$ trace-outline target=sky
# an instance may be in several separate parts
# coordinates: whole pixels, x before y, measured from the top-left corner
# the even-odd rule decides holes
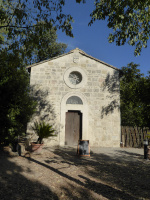
[[[120,69],[124,66],[127,66],[128,63],[133,62],[140,65],[139,68],[145,77],[150,70],[150,39],[147,48],[143,48],[140,56],[134,57],[134,51],[135,47],[133,47],[127,44],[123,46],[116,46],[115,43],[108,43],[108,37],[111,30],[107,26],[107,21],[98,21],[94,22],[92,26],[88,26],[90,19],[90,14],[94,8],[94,0],[92,1],[86,0],[86,4],[80,3],[81,4],[75,3],[75,0],[66,0],[66,3],[62,11],[67,14],[71,14],[74,19],[74,23],[72,24],[73,30],[74,38],[65,35],[65,33],[61,31],[57,31],[58,38],[58,42],[62,42],[68,45],[66,52],[67,52],[73,49],[78,48],[82,50],[86,53],[94,57],[111,65]]]

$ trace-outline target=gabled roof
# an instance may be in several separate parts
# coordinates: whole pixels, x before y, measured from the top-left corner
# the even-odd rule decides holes
[[[87,54],[83,51],[78,48],[77,48],[75,49],[74,49],[70,51],[67,53],[62,54],[58,56],[45,60],[37,63],[35,63],[26,67],[27,69],[32,67],[46,62],[51,61],[56,59],[70,54],[75,52],[76,51],[77,51],[81,54],[85,56],[98,62],[103,64],[116,70],[120,71],[121,70],[109,64],[102,61],[91,56]]]

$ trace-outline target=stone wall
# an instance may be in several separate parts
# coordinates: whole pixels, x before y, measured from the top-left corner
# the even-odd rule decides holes
[[[84,124],[84,129],[86,129],[83,139],[89,139],[91,146],[120,147],[120,112],[119,108],[120,106],[119,77],[119,71],[115,69],[85,55],[83,55],[77,50],[72,51],[74,52],[59,57],[46,62],[41,63],[31,67],[31,74],[30,83],[33,90],[34,96],[38,99],[39,103],[39,109],[37,113],[33,116],[33,120],[39,119],[46,120],[51,123],[53,123],[58,133],[58,137],[51,142],[47,140],[47,144],[64,144],[63,139],[65,128],[64,120],[60,118],[65,116],[60,112],[63,112],[62,103],[64,96],[70,93],[72,94],[76,93],[81,94],[81,98],[84,97],[86,104],[86,113],[83,109],[83,114],[86,119],[85,120],[87,124]],[[77,69],[81,68],[84,73],[83,79],[85,80],[83,85],[79,88],[71,88],[66,84],[65,79],[65,73],[67,73],[67,70],[72,68],[73,69],[77,68]],[[39,102],[43,101],[43,105]],[[75,108],[78,105],[74,105],[74,108]]]

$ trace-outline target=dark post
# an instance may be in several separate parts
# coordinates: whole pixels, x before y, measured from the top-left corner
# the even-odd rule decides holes
[[[21,156],[21,145],[18,143],[17,147],[18,155]]]
[[[148,140],[144,140],[143,142],[144,146],[144,159],[148,159],[148,154],[147,156],[148,151],[148,147],[147,149],[148,145]]]

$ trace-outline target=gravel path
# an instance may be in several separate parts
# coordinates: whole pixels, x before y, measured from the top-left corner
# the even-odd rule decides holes
[[[91,148],[91,157],[78,157],[76,154],[76,148],[66,147],[64,148],[59,147],[55,148],[44,148],[42,154],[38,155],[34,154],[23,156],[19,156],[15,153],[9,152],[7,147],[4,152],[0,150],[0,200],[54,200],[52,199],[61,200],[69,200],[84,199],[88,200],[99,199],[106,200],[104,199],[119,200],[125,199],[129,200],[140,199],[146,200],[150,199],[150,161],[143,159],[143,149],[123,148]]]

